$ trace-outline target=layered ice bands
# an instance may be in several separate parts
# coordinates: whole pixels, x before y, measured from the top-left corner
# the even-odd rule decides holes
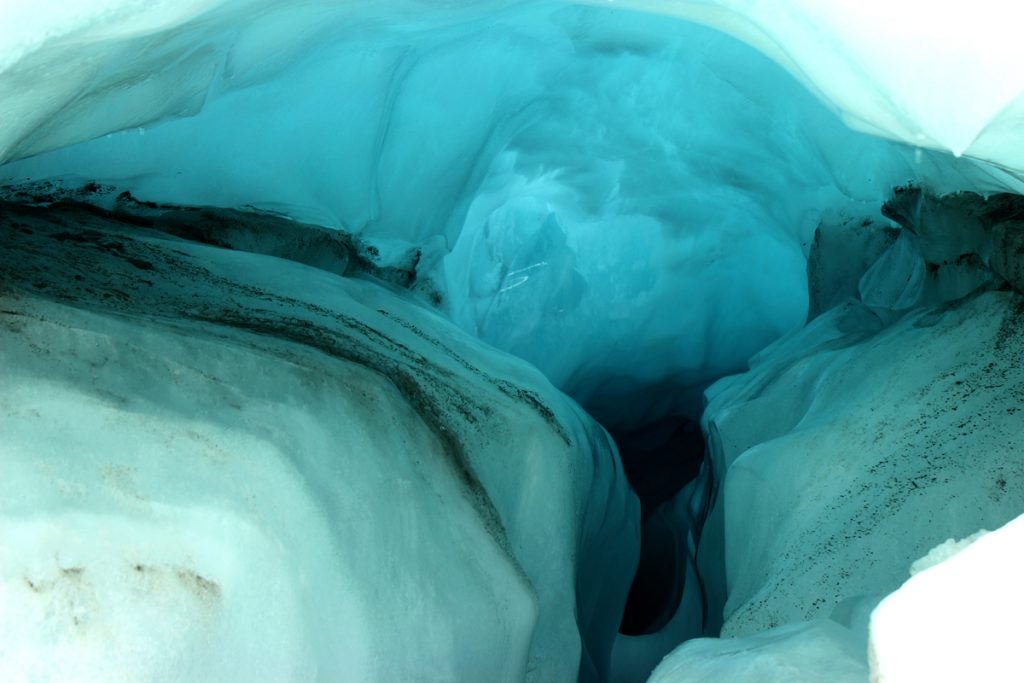
[[[0,637],[0,676],[6,680],[429,680],[548,681],[603,677],[636,557],[635,503],[606,433],[525,364],[475,343],[442,319],[373,284],[277,257],[198,244],[160,232],[160,214],[122,218],[78,204],[46,208],[0,205],[0,302],[0,470]],[[303,227],[292,223],[282,246],[303,242]]]

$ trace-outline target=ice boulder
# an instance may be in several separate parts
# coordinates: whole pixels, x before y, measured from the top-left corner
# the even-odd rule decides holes
[[[488,348],[402,296],[398,284],[339,276],[330,264],[305,264],[279,256],[302,251],[308,231],[296,223],[277,235],[298,245],[289,251],[262,225],[261,253],[213,247],[162,232],[159,212],[130,214],[65,202],[46,207],[0,205],[0,553],[0,678],[7,680],[562,681],[597,678],[604,671],[635,562],[638,538],[636,505],[607,434],[528,365]],[[191,220],[210,222],[211,214],[196,211]],[[253,246],[236,225],[237,243]]]

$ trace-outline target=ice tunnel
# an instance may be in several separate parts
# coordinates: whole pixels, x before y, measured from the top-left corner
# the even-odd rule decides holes
[[[1019,46],[1020,11],[1004,0],[938,4],[903,0],[472,0],[5,0],[0,6],[0,673],[3,681],[714,683],[1020,682],[1024,553],[1024,61]]]

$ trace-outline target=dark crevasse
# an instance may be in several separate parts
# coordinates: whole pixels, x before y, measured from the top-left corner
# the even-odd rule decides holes
[[[619,632],[628,635],[641,635],[659,630],[670,620],[679,606],[682,596],[681,580],[685,575],[686,552],[671,524],[657,511],[660,506],[673,498],[696,477],[704,461],[704,441],[699,424],[686,418],[669,418],[626,435],[615,435],[627,479],[640,500],[641,520],[641,550],[638,570],[633,580]]]

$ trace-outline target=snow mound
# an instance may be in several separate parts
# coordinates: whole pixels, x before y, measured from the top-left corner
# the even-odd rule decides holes
[[[1024,669],[1020,653],[1020,614],[1024,606],[1024,590],[1020,578],[1024,573],[1024,515],[991,532],[979,532],[951,547],[952,539],[929,553],[928,561],[935,565],[917,572],[901,587],[882,601],[873,613],[870,626],[871,680],[876,683],[942,683],[969,680],[1003,683],[1022,680]]]

